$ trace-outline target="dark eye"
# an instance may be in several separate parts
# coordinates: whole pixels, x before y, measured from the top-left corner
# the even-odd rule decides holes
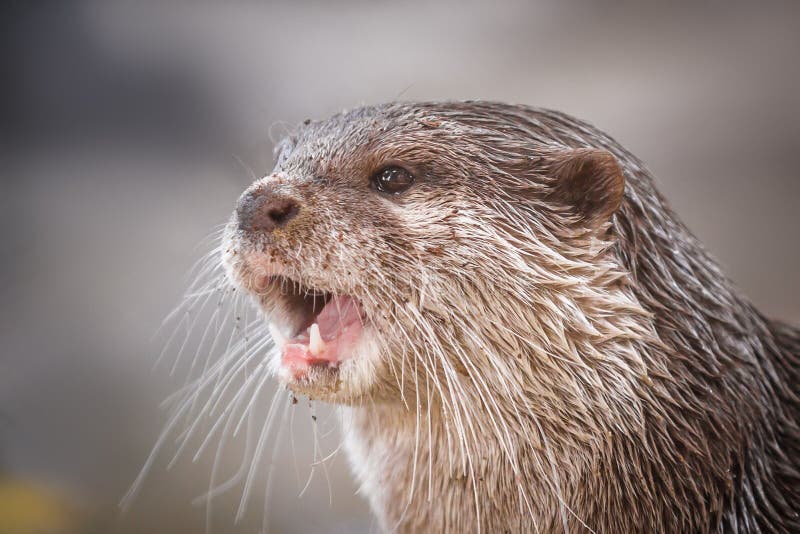
[[[406,190],[414,183],[414,179],[413,175],[403,168],[395,166],[390,166],[379,171],[371,178],[376,189],[381,192],[393,194],[398,194]]]

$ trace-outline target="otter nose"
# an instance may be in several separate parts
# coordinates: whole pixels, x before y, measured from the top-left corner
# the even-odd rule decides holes
[[[287,196],[273,192],[270,188],[260,187],[241,195],[237,205],[237,214],[239,230],[270,233],[276,229],[284,226],[297,215],[299,208],[298,202]]]

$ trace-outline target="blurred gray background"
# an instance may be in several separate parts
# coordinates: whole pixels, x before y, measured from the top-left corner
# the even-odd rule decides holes
[[[0,148],[0,482],[0,499],[29,486],[74,532],[187,533],[205,529],[206,510],[190,503],[207,490],[211,463],[208,457],[192,464],[190,452],[167,470],[174,446],[160,455],[128,513],[120,515],[116,506],[143,464],[166,419],[158,404],[183,384],[182,376],[154,363],[165,340],[154,335],[162,319],[180,300],[190,265],[207,250],[197,244],[226,218],[250,177],[232,155],[240,156],[259,174],[269,169],[272,145],[292,124],[363,104],[402,99],[490,99],[555,108],[588,120],[611,134],[648,164],[675,209],[721,262],[731,277],[766,314],[800,324],[800,34],[800,4],[665,3],[551,2],[412,2],[210,3],[4,2],[0,25]],[[318,468],[306,494],[298,498],[314,459],[312,429],[318,424],[325,455],[340,443],[322,405],[315,424],[306,401],[301,401],[276,457],[266,521],[272,532],[365,532],[375,528],[339,454],[327,463],[330,484]],[[267,461],[255,481],[253,499],[238,526],[233,524],[242,486],[213,501],[212,532],[258,532],[264,514]],[[225,450],[222,467],[235,472],[246,446],[237,438]],[[14,528],[0,502],[0,533]]]

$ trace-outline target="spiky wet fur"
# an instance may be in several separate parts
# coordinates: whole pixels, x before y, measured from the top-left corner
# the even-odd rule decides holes
[[[519,106],[470,102],[402,104],[363,108],[303,126],[281,145],[272,179],[280,192],[302,200],[301,215],[269,239],[255,240],[230,225],[225,244],[227,269],[236,284],[254,293],[266,315],[274,313],[274,295],[249,283],[260,269],[252,254],[267,254],[304,286],[356,297],[364,304],[371,345],[342,367],[337,391],[319,391],[317,397],[343,405],[343,430],[353,470],[384,530],[410,532],[559,532],[787,532],[800,530],[799,331],[765,319],[729,282],[713,260],[668,207],[641,162],[600,131],[565,114]],[[609,151],[624,171],[625,197],[609,221],[587,226],[571,207],[553,200],[552,162],[568,150],[590,147]],[[419,180],[406,194],[390,198],[369,189],[369,176],[386,163],[407,166]]]

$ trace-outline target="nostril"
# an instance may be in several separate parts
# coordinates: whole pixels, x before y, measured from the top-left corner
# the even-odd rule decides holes
[[[292,199],[261,190],[244,196],[240,201],[237,211],[240,229],[253,232],[271,232],[280,227],[284,226],[297,215],[299,208],[298,203]]]
[[[288,199],[278,206],[267,208],[267,216],[273,221],[276,226],[282,226],[289,222],[296,214],[298,210],[296,203]]]

